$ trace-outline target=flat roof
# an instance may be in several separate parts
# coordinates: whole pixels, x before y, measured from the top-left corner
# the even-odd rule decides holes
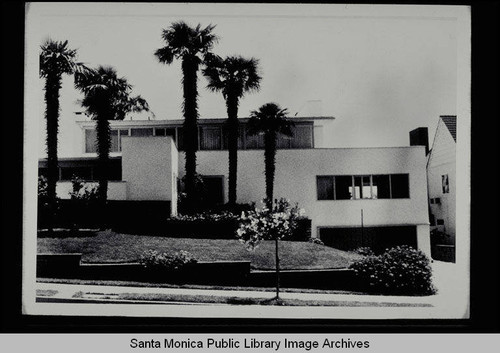
[[[116,125],[147,126],[168,125],[182,125],[185,119],[165,119],[163,120],[111,120],[110,123],[111,126]],[[318,120],[333,120],[336,118],[332,116],[312,116],[306,117],[303,116],[299,117],[289,117],[290,120],[295,121],[305,121],[303,122]],[[226,121],[228,118],[199,118],[198,122],[202,124],[220,123]],[[83,120],[75,122],[81,126],[91,126],[95,124],[93,120]],[[247,117],[237,119],[242,122],[246,122],[250,119],[248,117]]]

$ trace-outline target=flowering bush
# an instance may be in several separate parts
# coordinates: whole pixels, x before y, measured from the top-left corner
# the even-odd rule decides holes
[[[291,235],[296,226],[296,221],[300,214],[298,207],[290,208],[288,201],[284,199],[275,200],[275,205],[272,211],[265,207],[260,210],[258,209],[246,213],[242,212],[239,221],[239,226],[236,232],[236,237],[250,249],[256,248],[262,240],[269,240],[282,239]]]
[[[356,249],[355,248],[354,252],[360,255],[365,256],[373,256],[374,254],[373,250],[369,247],[360,247]]]
[[[383,255],[377,256],[368,256],[351,264],[350,268],[352,268],[366,290],[387,294],[414,295],[430,295],[436,292],[431,280],[432,272],[427,256],[423,253],[408,246],[399,246],[386,251]]]
[[[140,262],[144,267],[148,269],[159,270],[179,270],[188,264],[196,263],[198,261],[188,252],[182,250],[171,255],[164,253],[159,253],[154,250],[148,250],[142,256],[141,254]]]

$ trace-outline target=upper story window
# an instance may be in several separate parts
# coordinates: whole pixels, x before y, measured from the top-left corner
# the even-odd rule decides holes
[[[131,130],[131,134],[130,136],[138,137],[153,136],[153,128],[133,128],[129,130]]]
[[[177,139],[176,132],[176,128],[174,127],[170,128],[155,128],[155,136],[169,136],[173,138],[173,139],[175,143]]]
[[[342,200],[365,199],[390,199],[409,198],[409,174],[389,174],[387,175],[350,175],[328,176],[317,176],[317,200]]]
[[[171,136],[177,144],[178,150],[184,150],[184,142],[183,127],[179,126],[175,127],[163,127],[115,129],[111,129],[111,152],[121,152],[121,137],[126,136]],[[228,133],[223,124],[203,125],[198,128],[198,141],[200,150],[227,150],[228,146]],[[294,135],[290,137],[279,134],[277,142],[277,149],[313,148],[313,123],[306,124],[302,123],[294,126]],[[245,124],[240,124],[238,134],[238,149],[242,150],[247,149],[265,149],[264,134],[248,135]],[[85,129],[85,153],[94,153],[97,151],[96,144],[96,132],[94,128]]]
[[[219,126],[204,126],[200,128],[200,150],[222,150],[222,128]]]
[[[121,152],[121,138],[124,136],[129,136],[129,129],[120,129],[118,130],[111,130],[110,135],[111,141],[110,152]],[[85,153],[97,153],[97,134],[95,129],[85,129]]]
[[[446,175],[442,175],[442,193],[444,194],[449,193],[449,181],[448,174],[444,174]]]

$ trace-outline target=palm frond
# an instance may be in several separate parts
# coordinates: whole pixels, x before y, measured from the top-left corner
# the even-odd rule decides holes
[[[168,64],[168,65],[172,63],[174,58],[174,54],[171,48],[167,46],[157,49],[154,54],[157,58],[159,62],[164,64]]]
[[[139,96],[133,97],[129,97],[132,87],[124,77],[118,77],[115,69],[108,66],[101,66],[97,68],[98,69],[86,71],[85,74],[81,74],[75,83],[75,87],[83,93],[84,97],[81,101],[81,106],[86,109],[86,113],[94,119],[100,119],[106,116],[106,119],[115,119],[120,120],[124,118],[127,113],[132,112],[148,111],[149,107],[145,99]]]
[[[77,50],[67,48],[68,41],[61,42],[48,39],[41,46],[41,50],[39,58],[40,62],[40,77],[46,77],[49,75],[56,75],[60,76],[63,74],[74,74],[74,63],[76,58]]]
[[[262,132],[267,133],[271,132],[276,133],[281,133],[288,136],[293,136],[293,129],[294,123],[287,118],[288,111],[286,108],[282,109],[277,103],[268,103],[263,105],[257,110],[251,111],[248,126],[248,132],[251,136]]]

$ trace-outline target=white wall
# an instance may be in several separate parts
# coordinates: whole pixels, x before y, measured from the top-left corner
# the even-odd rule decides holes
[[[431,210],[436,219],[444,219],[444,226],[438,226],[437,228],[454,237],[456,229],[456,144],[454,140],[443,121],[439,119],[436,135],[433,144],[428,166],[428,178],[429,198],[441,198],[441,204],[430,204]],[[449,183],[449,193],[442,193],[442,175],[447,174]]]
[[[126,200],[127,194],[127,183],[123,181],[108,181],[108,200]],[[70,198],[69,194],[72,190],[72,185],[71,181],[58,181],[56,188],[57,196],[62,199],[68,199]],[[84,184],[90,186],[98,186],[98,182],[88,182]]]
[[[335,226],[340,227],[359,227],[361,223],[360,215],[363,208],[365,226],[390,225],[428,225],[425,147],[420,146],[414,147],[378,148],[326,149],[278,150],[276,158],[276,172],[274,194],[276,198],[283,197],[288,198],[293,203],[298,202],[300,207],[305,209],[307,215],[311,216],[313,223],[313,236],[317,231],[317,227]],[[317,201],[316,175],[367,174],[389,174],[392,173],[408,173],[410,182],[410,199],[356,200],[335,200]],[[264,151],[240,151],[238,155],[238,185],[237,190],[238,202],[257,202],[258,207],[265,196],[264,163]],[[203,175],[225,175],[226,202],[227,196],[228,153],[223,151],[197,151],[198,162],[197,171]],[[184,153],[179,154],[179,171],[181,178],[184,173]]]
[[[127,182],[127,200],[165,200],[172,201],[173,181],[173,176],[176,172],[177,164],[172,165],[172,156],[175,145],[170,137],[122,137],[122,180]]]

